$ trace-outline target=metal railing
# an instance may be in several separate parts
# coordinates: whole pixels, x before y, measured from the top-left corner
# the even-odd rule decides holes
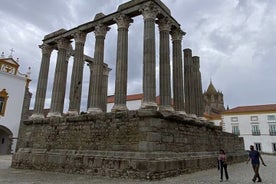
[[[256,136],[261,135],[260,130],[255,130],[253,131],[252,129],[252,135]]]
[[[239,135],[240,135],[240,131],[238,130],[234,131],[232,131],[232,134]]]
[[[269,130],[270,135],[275,136],[276,136],[276,131],[272,130]]]

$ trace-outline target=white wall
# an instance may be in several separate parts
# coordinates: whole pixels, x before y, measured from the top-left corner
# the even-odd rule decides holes
[[[24,98],[25,88],[26,82],[26,78],[2,72],[0,72],[0,90],[5,89],[8,94],[8,98],[5,112],[4,117],[0,116],[0,125],[2,125],[6,127],[12,131],[14,140],[12,147],[12,150],[15,150],[16,142],[16,138],[18,137],[18,133],[21,116],[22,109]]]
[[[141,100],[133,100],[131,101],[127,101],[126,105],[127,105],[128,110],[138,110],[140,108],[141,104]],[[107,106],[107,112],[111,112],[111,110],[114,105],[114,103],[108,103]]]
[[[222,116],[224,125],[223,128],[224,131],[232,133],[232,126],[234,125],[238,125],[239,127],[240,133],[240,137],[244,137],[245,149],[248,150],[250,145],[254,145],[256,143],[261,143],[262,152],[273,153],[272,144],[272,143],[276,143],[276,136],[271,136],[269,130],[269,122],[274,122],[272,121],[268,121],[267,118],[268,115],[276,115],[276,112],[273,113],[268,113],[250,114],[224,115]],[[256,124],[259,125],[260,133],[260,135],[252,135],[252,124]],[[237,117],[239,121],[235,122],[231,121],[231,117]],[[258,116],[258,120],[254,121],[251,120],[251,116]]]

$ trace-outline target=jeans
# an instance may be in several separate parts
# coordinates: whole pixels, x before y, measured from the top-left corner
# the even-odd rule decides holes
[[[259,173],[259,166],[261,165],[257,164],[252,164],[253,169],[255,174],[254,175],[253,179],[255,182],[257,178],[259,180],[257,181],[262,181],[260,176]]]
[[[228,180],[229,178],[227,168],[227,164],[226,164],[221,161],[220,162],[220,168],[221,180],[223,180],[223,171],[224,169],[226,179]]]

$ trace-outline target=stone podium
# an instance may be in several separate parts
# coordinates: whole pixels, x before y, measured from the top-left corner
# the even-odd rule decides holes
[[[18,151],[13,155],[12,168],[24,168],[115,177],[150,179],[158,179],[215,167],[218,150],[222,148],[228,153],[229,163],[244,161],[246,155],[242,139],[230,133],[222,132],[221,128],[194,116],[190,116],[185,113],[183,81],[182,38],[185,34],[181,29],[179,23],[172,17],[169,9],[159,0],[133,0],[119,6],[117,11],[108,15],[101,13],[97,14],[93,20],[69,30],[61,29],[44,37],[43,44],[41,45],[42,53],[41,67],[39,75],[34,111],[28,120],[24,121],[21,127],[18,143]],[[143,79],[143,98],[140,109],[135,111],[128,110],[126,105],[127,87],[128,45],[128,30],[133,22],[132,18],[142,15],[144,20]],[[109,30],[109,25],[117,24],[118,30],[115,93],[115,103],[111,113],[106,113],[107,86],[108,74],[110,70],[104,60],[104,53],[105,37]],[[43,111],[47,86],[50,57],[53,50],[58,50],[56,69],[53,85],[50,111],[45,118]],[[89,91],[87,103],[87,112],[80,114],[81,92],[83,65],[84,61],[89,62],[90,74]],[[156,72],[155,29],[157,23],[160,34],[159,62],[160,70],[160,103],[156,103]],[[68,58],[74,55],[74,60],[70,90],[70,102],[68,112],[64,112],[64,95],[66,86],[65,81],[67,73]],[[89,58],[83,54],[86,37],[92,31],[95,35],[95,47],[94,58]],[[72,50],[71,41],[75,39],[75,50]],[[172,47],[172,58],[170,58],[170,35]],[[173,94],[173,103],[171,99],[171,90]],[[170,60],[172,61],[172,74],[171,71]]]

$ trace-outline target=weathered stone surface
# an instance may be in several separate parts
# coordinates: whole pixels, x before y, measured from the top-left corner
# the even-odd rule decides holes
[[[136,6],[140,4],[148,2],[150,0],[133,0],[131,1],[130,1],[126,3],[122,4],[118,7],[118,11],[120,11],[128,9],[134,6]],[[164,11],[170,15],[171,13],[169,8],[159,0],[151,0],[153,1],[159,5]]]
[[[151,179],[157,179],[214,167],[218,149],[223,148],[228,152],[230,162],[236,162],[244,160],[246,154],[243,148],[243,140],[232,134],[223,132],[218,128],[206,122],[197,122],[192,119],[179,116],[173,116],[164,118],[161,114],[152,116],[139,116],[138,111],[130,111],[121,113],[105,113],[93,115],[87,114],[76,116],[66,116],[59,118],[48,118],[41,120],[31,120],[25,121],[22,130],[21,142],[19,150],[15,153],[13,158],[12,167],[17,168],[27,168],[45,170],[57,171],[69,173],[81,173],[114,177],[125,177]]]
[[[61,30],[45,36],[44,43],[53,48],[59,48],[50,112],[45,119],[32,119],[25,121],[20,130],[18,151],[13,155],[12,168],[25,168],[56,171],[70,173],[80,173],[113,177],[153,179],[157,179],[209,168],[216,166],[217,151],[223,147],[228,154],[229,162],[235,162],[243,160],[245,156],[243,140],[232,134],[226,133],[208,122],[191,115],[187,115],[184,111],[184,101],[181,41],[184,34],[179,25],[171,15],[169,9],[159,0],[133,0],[120,6],[117,12],[107,15],[100,13],[96,15],[94,20],[67,31]],[[139,111],[128,111],[125,105],[127,91],[127,44],[128,38],[127,31],[131,18],[142,14],[144,19],[143,84],[143,100]],[[106,106],[108,68],[104,63],[104,40],[109,26],[118,22],[117,78],[116,77],[115,107],[112,113],[104,113]],[[78,114],[80,105],[81,87],[81,78],[76,76],[82,74],[83,59],[84,36],[92,30],[96,34],[94,60],[90,65],[90,75],[88,101],[88,112]],[[63,114],[64,99],[68,59],[72,54],[71,40],[79,31],[83,31],[76,40],[74,56],[78,62],[72,75],[74,79],[70,97],[71,101],[68,114]],[[156,74],[155,22],[158,18],[160,33],[160,45],[165,46],[160,49],[161,76],[160,81],[164,82],[160,87],[160,107],[156,102]],[[173,74],[174,108],[171,107],[169,40],[169,33],[171,33],[173,45]],[[45,100],[44,94],[46,87],[41,89],[39,108],[41,111]],[[50,55],[45,55],[45,61],[48,61]]]
[[[67,30],[63,28],[61,29],[60,29],[56,31],[44,36],[44,39],[48,39],[52,37],[54,37],[66,32]]]

